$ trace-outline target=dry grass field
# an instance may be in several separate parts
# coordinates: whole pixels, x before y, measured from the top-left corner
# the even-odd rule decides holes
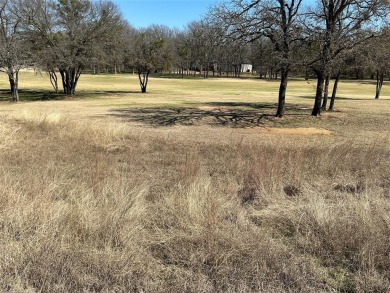
[[[148,94],[140,94],[136,77],[128,75],[106,76],[81,76],[77,97],[60,99],[50,93],[48,77],[22,73],[20,84],[22,102],[15,104],[8,100],[6,77],[0,74],[0,241],[0,292],[390,292],[390,89],[385,83],[381,100],[373,100],[375,85],[371,82],[350,81],[341,83],[335,111],[316,118],[310,116],[316,81],[291,80],[288,92],[286,118],[273,119],[278,83],[273,81],[221,79],[185,79],[151,78]]]

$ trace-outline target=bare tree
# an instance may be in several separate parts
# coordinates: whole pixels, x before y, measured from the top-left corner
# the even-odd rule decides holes
[[[343,59],[339,59],[339,62],[336,62],[336,63],[333,69],[334,73],[334,82],[332,92],[332,94],[328,110],[331,111],[333,111],[337,93],[338,87],[342,72],[345,67],[345,62]],[[326,102],[325,104],[325,109],[326,107]]]
[[[334,107],[335,100],[337,92],[338,86],[343,68],[345,65],[344,59],[346,58],[345,54],[341,54],[334,60],[333,60],[331,68],[330,68],[328,73],[325,78],[322,103],[321,110],[321,111],[325,111],[327,108],[330,89],[329,87],[331,78],[334,77],[335,81],[333,86],[332,93],[330,100],[330,105],[328,110],[332,111]]]
[[[213,27],[204,20],[200,21],[194,21],[188,24],[189,38],[190,38],[191,48],[192,57],[194,65],[199,69],[200,73],[203,73],[203,77],[207,79],[210,67],[213,62],[214,56],[214,40]]]
[[[366,43],[362,49],[363,53],[366,58],[366,64],[368,68],[373,74],[372,74],[376,81],[375,99],[379,99],[384,81],[385,76],[390,74],[390,58],[389,54],[390,38],[390,32],[385,30],[382,37],[370,40],[370,42]]]
[[[331,70],[332,64],[339,54],[354,47],[379,34],[384,23],[383,19],[387,16],[389,9],[387,1],[379,0],[319,0],[317,6],[309,9],[305,15],[304,23],[307,30],[307,40],[309,44],[317,43],[318,53],[310,65],[314,71],[317,77],[317,83],[316,94],[312,114],[314,116],[320,115],[325,81]]]
[[[254,0],[250,1],[242,0],[231,0],[228,4],[224,4],[213,9],[211,15],[225,25],[228,36],[235,38],[243,38],[250,42],[265,37],[269,38],[273,45],[279,60],[278,68],[281,74],[281,80],[279,89],[278,102],[277,117],[283,117],[285,108],[286,93],[288,82],[288,78],[293,62],[291,54],[293,45],[299,40],[299,34],[300,30],[297,21],[302,0],[274,0],[268,1]]]
[[[164,47],[166,44],[166,40],[164,35],[158,26],[152,26],[148,28],[136,31],[129,45],[130,46],[129,53],[131,54],[130,58],[137,72],[139,79],[141,90],[142,93],[146,93],[150,74],[155,70],[163,69],[168,58]]]
[[[275,71],[277,71],[278,66],[278,61],[279,61],[273,53],[274,47],[272,43],[266,38],[262,38],[254,41],[251,45],[251,58],[253,66],[260,78],[267,78],[267,76],[270,78],[275,77]]]
[[[43,67],[53,73],[55,67],[59,72],[62,80],[63,92],[68,95],[74,95],[80,76],[87,65],[91,64],[91,61],[100,50],[101,46],[106,45],[113,35],[120,33],[123,22],[121,15],[117,7],[112,2],[108,1],[92,2],[88,0],[32,0],[33,4],[25,7],[20,12],[23,16],[30,41],[31,41],[37,54],[37,63],[43,65]],[[47,69],[47,60],[53,61]]]
[[[187,31],[176,31],[175,33],[174,42],[174,46],[173,53],[174,63],[178,70],[179,75],[183,78],[186,70],[188,71],[190,67],[191,63],[191,48],[189,38],[189,32]]]
[[[19,94],[18,90],[19,80],[19,70],[28,63],[28,58],[30,55],[28,45],[23,38],[23,34],[21,20],[17,13],[19,2],[12,0],[0,0],[0,71],[6,72],[10,84],[10,88],[13,101],[19,101]]]

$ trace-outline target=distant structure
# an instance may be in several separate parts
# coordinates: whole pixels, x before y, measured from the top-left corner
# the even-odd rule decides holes
[[[241,73],[252,73],[253,68],[252,64],[241,64]]]

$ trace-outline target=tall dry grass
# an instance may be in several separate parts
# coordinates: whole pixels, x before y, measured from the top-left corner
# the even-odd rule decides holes
[[[188,140],[179,136],[170,136],[151,129],[136,129],[120,124],[91,124],[56,115],[37,116],[26,113],[19,120],[5,119],[0,126],[0,167],[0,291],[5,292],[343,292],[388,292],[390,288],[390,162],[389,137],[383,137],[363,145],[351,140],[319,140],[280,139],[276,141],[243,139],[227,135],[224,140]]]

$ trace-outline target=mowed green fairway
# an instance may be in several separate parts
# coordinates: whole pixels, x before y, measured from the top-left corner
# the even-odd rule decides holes
[[[319,117],[310,116],[316,81],[291,80],[289,84],[285,118],[274,118],[279,82],[254,79],[176,79],[151,77],[147,94],[140,94],[137,77],[133,75],[82,75],[75,97],[54,95],[47,77],[23,71],[20,79],[21,103],[10,102],[6,75],[0,76],[0,292],[192,292],[196,293],[283,292],[390,292],[390,90],[386,81],[380,100],[373,100],[375,85],[372,81],[341,81],[334,112],[325,112]]]

